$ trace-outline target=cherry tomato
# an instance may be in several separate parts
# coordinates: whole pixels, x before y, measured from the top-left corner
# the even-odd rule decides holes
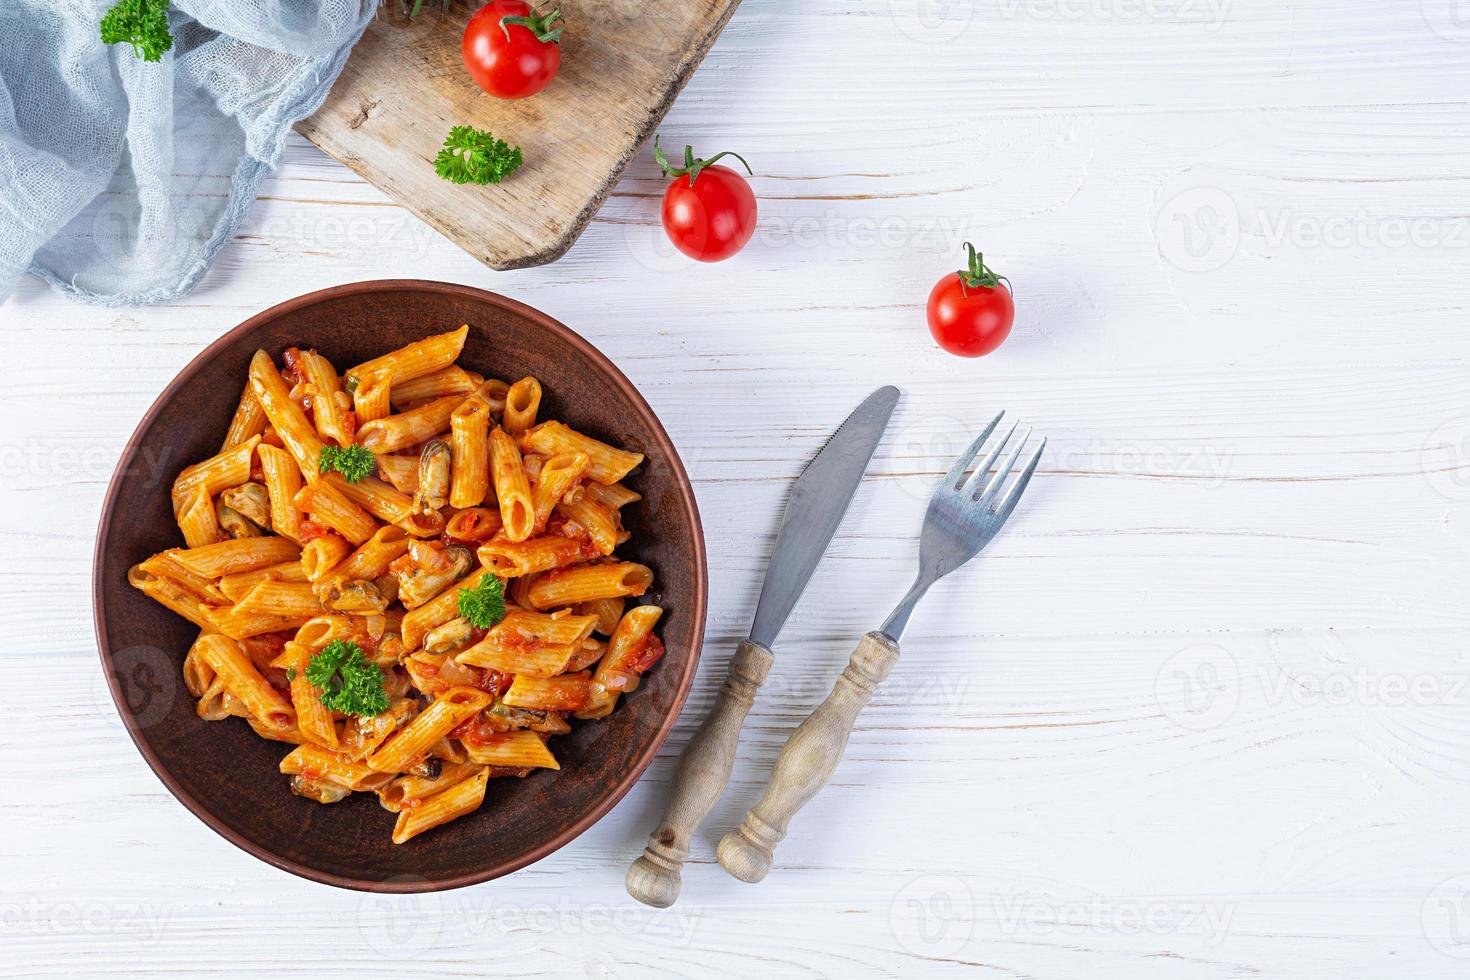
[[[469,74],[482,89],[499,98],[511,100],[528,97],[544,89],[559,70],[561,55],[558,40],[564,27],[552,25],[561,15],[557,9],[543,16],[523,0],[492,0],[473,15],[466,27],[462,42],[462,56]]]
[[[966,243],[969,261],[968,268],[946,275],[934,286],[928,298],[927,315],[930,332],[940,347],[949,352],[963,357],[978,357],[992,352],[1004,342],[1013,326],[1014,306],[1008,280],[987,267],[972,245]]]
[[[695,159],[691,146],[686,146],[684,167],[672,167],[655,138],[655,156],[665,175],[673,178],[665,191],[662,208],[662,223],[669,238],[680,252],[698,261],[711,262],[723,260],[737,253],[751,238],[755,230],[757,211],[756,198],[745,178],[732,169],[714,164],[716,160],[727,155],[739,160],[750,170],[744,159],[733,153],[723,152],[707,160]]]

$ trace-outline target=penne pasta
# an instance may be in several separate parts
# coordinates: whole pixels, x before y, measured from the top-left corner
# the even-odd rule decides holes
[[[484,541],[495,535],[502,527],[499,511],[483,507],[460,509],[447,520],[444,531],[446,536],[455,540],[470,543]]]
[[[352,402],[347,393],[342,389],[336,370],[327,359],[314,350],[299,351],[293,348],[286,352],[288,363],[294,355],[295,365],[311,401],[312,416],[318,436],[324,441],[331,440],[342,447],[354,443],[354,432],[347,426],[347,413]]]
[[[505,592],[510,603],[521,608],[531,608],[528,596],[531,588],[542,573],[538,573],[506,580]]]
[[[538,411],[542,397],[542,388],[537,379],[528,376],[511,385],[507,392],[503,414],[503,427],[510,436],[517,437],[535,425]]]
[[[568,534],[573,524],[583,532],[591,542],[597,554],[601,556],[611,555],[619,542],[621,527],[618,512],[590,499],[584,493],[575,500],[564,499],[557,504],[556,511],[568,520]]]
[[[489,434],[491,475],[503,525],[503,531],[511,541],[523,541],[530,537],[534,527],[534,513],[528,480],[522,464],[521,455],[513,439],[498,427]]]
[[[504,704],[514,707],[547,711],[577,711],[586,709],[592,701],[592,685],[591,676],[586,670],[578,673],[546,678],[533,677],[528,675],[517,675],[503,697]]]
[[[176,513],[182,502],[195,500],[201,494],[211,498],[222,491],[249,481],[253,454],[261,439],[257,436],[250,436],[243,442],[209,459],[186,468],[177,476],[172,489],[172,497]]]
[[[350,641],[360,636],[360,630],[349,617],[340,615],[319,615],[308,620],[299,627],[292,641],[314,654],[336,640]]]
[[[593,482],[586,485],[584,489],[585,495],[603,506],[616,510],[642,499],[642,496],[620,483],[608,485]]]
[[[354,367],[347,372],[348,379],[375,373],[385,374],[396,384],[432,374],[452,365],[462,350],[469,328],[466,324],[455,330],[425,338]]]
[[[234,600],[225,592],[223,580],[217,584],[208,577],[198,575],[190,571],[177,561],[175,556],[180,549],[171,549],[148,558],[138,565],[140,569],[152,575],[165,577],[186,589],[207,604],[224,604]]]
[[[403,530],[395,526],[379,527],[371,538],[350,554],[312,581],[373,580],[387,572],[389,565],[408,550],[409,538]]]
[[[377,456],[378,469],[387,483],[400,492],[410,496],[414,495],[418,489],[418,474],[420,463],[420,455],[402,455],[384,454]]]
[[[217,512],[205,487],[199,486],[185,495],[177,510],[177,521],[186,543],[191,549],[225,541],[227,537],[219,522]]]
[[[560,766],[547,746],[544,736],[530,730],[516,730],[509,732],[489,735],[482,739],[465,739],[463,743],[466,754],[470,762],[475,764],[518,769],[525,768],[545,768],[559,770]]]
[[[227,541],[195,548],[174,550],[171,554],[173,560],[195,575],[208,579],[244,572],[299,559],[301,551],[292,541],[271,535]]]
[[[484,502],[489,486],[489,453],[488,436],[491,417],[489,403],[483,394],[476,392],[468,397],[455,409],[450,418],[452,471],[449,504],[457,508],[477,507]]]
[[[313,583],[321,582],[330,571],[345,559],[353,550],[352,545],[344,538],[336,534],[328,534],[311,539],[302,549],[299,564],[306,581]]]
[[[274,731],[295,727],[295,715],[290,703],[266,681],[235,640],[218,634],[204,633],[196,641],[197,653],[214,672],[228,693],[238,699],[249,713],[265,727]]]
[[[491,629],[481,641],[455,656],[456,663],[493,669],[508,674],[550,677],[561,673],[583,640],[589,637],[596,621],[595,617],[570,615],[554,616],[526,611],[518,610],[508,613],[502,621]]]
[[[313,651],[305,645],[295,641],[288,641],[280,661],[289,674],[289,692],[296,718],[297,729],[305,740],[335,751],[339,743],[333,712],[322,704],[317,691],[307,678],[307,670]]]
[[[644,594],[652,584],[652,572],[647,566],[625,562],[612,562],[603,564],[581,565],[556,569],[540,575],[530,587],[527,597],[529,603],[534,609],[542,610],[605,598],[632,597]]]
[[[303,744],[286,756],[280,764],[280,771],[284,774],[293,775],[300,774],[316,780],[326,780],[353,791],[376,791],[386,786],[392,777],[316,745]]]
[[[216,676],[212,668],[202,660],[198,653],[197,636],[195,643],[191,645],[185,655],[182,673],[186,688],[196,699],[202,697],[215,682]]]
[[[299,491],[293,501],[297,508],[308,515],[313,522],[330,528],[354,545],[360,545],[370,538],[378,526],[372,515],[350,500],[337,484],[327,479],[320,479],[308,484]]]
[[[445,519],[442,514],[434,512],[417,514],[413,513],[412,498],[396,490],[390,485],[373,477],[368,477],[351,484],[336,473],[325,476],[322,480],[344,496],[380,520],[397,525],[415,537],[435,537],[442,533]]]
[[[230,603],[236,603],[256,585],[265,581],[294,582],[307,582],[307,576],[302,567],[302,560],[288,560],[283,562],[248,571],[229,574],[220,578],[218,588],[224,600]]]
[[[256,447],[270,504],[270,524],[275,532],[296,542],[301,543],[300,525],[303,518],[293,501],[304,484],[302,473],[290,453],[278,447],[262,444]]]
[[[237,606],[227,607],[211,607],[206,613],[209,630],[237,640],[244,640],[270,633],[274,633],[297,628],[305,621],[304,617],[281,616],[260,612],[241,612]]]
[[[339,742],[339,751],[355,761],[362,761],[372,754],[391,736],[410,722],[417,715],[417,704],[409,698],[402,698],[392,702],[387,710],[377,715],[355,717],[344,723]]]
[[[292,583],[277,581],[263,581],[256,585],[234,606],[234,614],[241,616],[271,616],[286,619],[305,621],[323,612],[322,608],[310,583]]]
[[[411,409],[448,395],[469,395],[485,383],[483,378],[456,365],[452,365],[424,376],[399,382],[393,389],[391,396],[391,406],[394,411],[403,411]]]
[[[458,617],[457,600],[460,590],[476,588],[489,570],[482,569],[471,573],[463,579],[446,588],[432,599],[405,614],[402,623],[402,638],[406,649],[414,650],[420,647],[427,632]]]
[[[271,358],[262,350],[255,353],[250,365],[250,381],[255,395],[280,440],[295,461],[300,471],[308,481],[313,480],[319,471],[319,458],[323,443],[299,406],[290,396],[290,392]]]
[[[403,809],[399,812],[392,836],[393,844],[403,844],[419,834],[448,822],[477,809],[483,803],[488,779],[488,770],[482,768],[473,776],[421,801],[418,806]]]
[[[611,635],[622,618],[626,601],[621,597],[615,597],[588,601],[577,605],[578,613],[596,615],[598,620],[593,632],[605,635]]]
[[[449,430],[452,413],[464,400],[460,395],[449,395],[407,412],[385,416],[362,424],[357,433],[358,443],[376,454],[388,454],[423,443]]]
[[[520,443],[524,450],[537,452],[548,457],[567,452],[583,452],[589,457],[588,477],[594,481],[603,484],[617,483],[644,460],[643,454],[624,451],[582,434],[557,421],[548,421],[536,425],[521,436]]]
[[[355,389],[351,388],[354,409],[359,425],[386,418],[391,412],[391,398],[393,382],[391,373],[375,371],[361,373],[348,377],[349,385],[355,385]]]
[[[554,508],[578,482],[586,471],[590,461],[586,453],[570,452],[555,455],[546,460],[539,470],[532,493],[534,516],[534,531],[538,533],[544,530]]]
[[[381,772],[397,773],[403,771],[455,728],[487,706],[491,699],[487,693],[471,687],[455,687],[438,697],[406,726],[397,732],[366,760],[368,766]]]
[[[247,442],[251,437],[261,435],[265,430],[268,420],[247,379],[221,448],[222,454]]]
[[[550,398],[534,376],[509,385],[455,363],[469,333],[465,327],[424,338],[337,374],[330,351],[289,345],[278,363],[265,351],[255,351],[219,453],[182,469],[170,487],[170,504],[185,544],[149,555],[128,571],[129,584],[193,624],[199,632],[182,659],[182,678],[201,720],[243,719],[258,736],[290,747],[277,765],[292,793],[325,805],[370,792],[396,817],[391,838],[399,844],[482,806],[489,779],[561,768],[547,739],[571,732],[570,716],[591,720],[611,713],[664,651],[655,629],[662,610],[626,602],[651,588],[652,570],[615,557],[629,535],[619,511],[642,498],[621,482],[645,458],[543,417]],[[324,447],[355,445],[373,453],[375,469],[355,482],[320,465]]]
[[[477,774],[483,767],[475,764],[449,762],[444,765],[437,777],[429,777],[408,775],[397,777],[377,792],[380,802],[386,810],[397,813],[404,809],[415,807],[423,800],[455,785]]]
[[[607,647],[607,642],[590,637],[583,640],[574,651],[563,669],[564,673],[575,673],[595,666],[605,655]]]
[[[497,537],[482,544],[477,551],[480,562],[488,569],[502,578],[512,578],[526,576],[599,557],[601,553],[586,540],[554,535],[547,535],[520,542],[516,542]]]
[[[655,605],[641,605],[633,608],[624,615],[610,638],[607,648],[593,675],[593,692],[590,704],[579,713],[579,717],[602,717],[613,709],[620,693],[632,692],[638,686],[640,676],[662,656],[664,648],[652,631],[663,611]]]

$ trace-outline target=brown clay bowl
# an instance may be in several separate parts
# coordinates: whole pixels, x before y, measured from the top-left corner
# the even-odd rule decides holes
[[[124,452],[103,504],[94,564],[94,614],[100,654],[114,700],[135,744],[163,783],[187,808],[233,844],[285,871],[339,887],[386,892],[441,890],[486,881],[522,868],[570,842],[608,812],[644,771],[673,726],[694,676],[703,633],[707,584],[704,540],[692,488],[670,438],[642,397],[610,361],[570,329],[530,307],[487,291],[436,282],[397,280],[350,284],[311,293],[264,311],[225,334],[191,362],[150,407]],[[660,626],[668,654],[607,720],[577,725],[552,743],[563,769],[491,781],[485,804],[477,812],[397,846],[389,840],[394,818],[367,793],[327,807],[291,795],[277,767],[289,746],[259,738],[239,718],[210,723],[199,720],[178,669],[197,628],[128,586],[126,569],[146,556],[182,543],[169,505],[169,487],[180,468],[217,452],[256,348],[278,357],[287,345],[314,346],[339,366],[360,362],[418,337],[465,323],[472,327],[460,364],[508,380],[534,374],[547,390],[542,414],[649,457],[628,482],[645,496],[623,513],[633,539],[619,551],[655,569],[654,600],[667,609]]]

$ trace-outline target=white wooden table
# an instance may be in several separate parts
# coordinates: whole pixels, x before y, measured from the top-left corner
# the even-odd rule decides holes
[[[1450,978],[1470,973],[1470,336],[1467,332],[1470,15],[1458,0],[802,0],[747,0],[661,129],[670,144],[742,151],[758,170],[761,234],[736,261],[703,268],[670,253],[656,222],[661,181],[646,151],[572,253],[545,269],[493,274],[301,139],[199,291],[179,304],[127,311],[75,307],[29,279],[0,311],[0,354],[11,369],[0,450],[4,710],[0,712],[0,975],[359,977],[388,963],[399,977],[956,975],[1106,978]],[[208,342],[250,314],[299,293],[357,279],[404,276],[472,282],[542,307],[589,337],[629,374],[666,422],[696,482],[711,554],[710,637],[689,711],[640,785],[599,825],[561,852],[506,880],[438,896],[384,899],[309,884],[259,863],[215,836],[169,796],[128,741],[102,684],[90,621],[89,566],[98,505],[121,445],[156,392]],[[1051,449],[1020,513],[982,559],[937,587],[915,616],[896,674],[862,718],[833,784],[798,818],[767,882],[747,887],[712,863],[713,843],[757,797],[778,747],[907,584],[925,495],[967,433],[1001,406],[1050,435]],[[621,881],[665,799],[672,768],[750,619],[788,481],[852,405],[882,382],[901,385],[905,401],[846,522],[780,642],[778,664],[749,721],[731,787],[705,826],[678,906],[658,913],[627,900]],[[944,356],[928,341],[921,306],[934,279],[960,262],[969,239],[1016,285],[1019,323],[1006,347],[980,362]]]

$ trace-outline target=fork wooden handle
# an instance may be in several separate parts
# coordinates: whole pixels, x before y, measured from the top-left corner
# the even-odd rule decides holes
[[[840,761],[858,713],[867,704],[900,655],[897,642],[877,631],[864,635],[828,697],[797,728],[778,755],[772,778],[761,800],[746,815],[740,827],[724,836],[717,847],[718,862],[734,877],[753,883],[763,879],[771,867],[774,848],[785,837],[791,817],[825,785]]]
[[[689,855],[692,834],[722,793],[732,770],[742,724],[775,659],[769,648],[747,639],[738,646],[712,712],[692,738],[682,756],[675,775],[672,793],[662,822],[652,834],[643,854],[629,868],[625,882],[628,893],[639,901],[657,908],[668,908],[677,899],[681,885],[681,869]]]

